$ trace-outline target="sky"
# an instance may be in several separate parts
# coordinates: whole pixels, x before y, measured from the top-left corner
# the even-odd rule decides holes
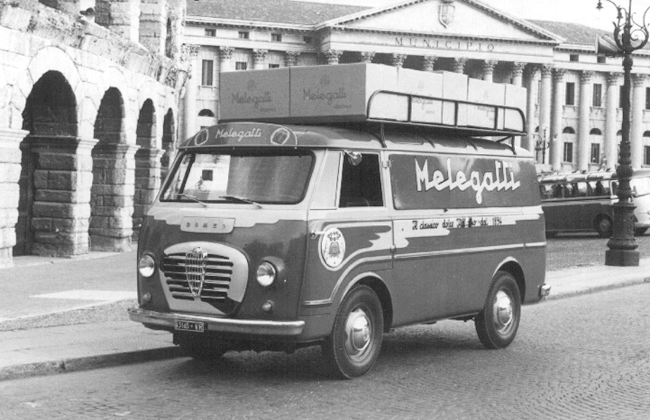
[[[604,0],[602,2],[603,8],[599,13],[596,7],[598,0],[479,0],[512,16],[530,20],[547,20],[576,23],[607,30],[613,29],[612,23],[616,17],[616,10],[611,4]],[[325,3],[359,5],[371,7],[378,7],[401,1],[399,0],[299,0]],[[636,15],[641,19],[646,7],[650,7],[650,0],[634,0],[632,4],[634,8],[638,8]],[[615,0],[618,4],[623,4],[627,7],[629,1]]]

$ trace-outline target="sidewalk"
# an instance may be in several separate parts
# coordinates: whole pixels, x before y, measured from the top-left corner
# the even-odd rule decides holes
[[[135,278],[136,260],[134,251],[126,253],[96,253],[73,259],[30,257],[16,257],[14,267],[0,270],[0,380],[4,380],[105,367],[151,360],[179,357],[181,352],[172,343],[171,333],[146,329],[140,324],[129,320],[126,308],[136,305]],[[650,282],[650,258],[642,259],[639,267],[588,266],[547,272],[546,281],[551,287],[550,300],[630,285]]]

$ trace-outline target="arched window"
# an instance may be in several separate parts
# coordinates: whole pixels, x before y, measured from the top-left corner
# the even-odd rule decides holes
[[[575,130],[571,127],[566,127],[563,129],[563,133],[570,134],[575,134]]]
[[[198,116],[203,117],[212,117],[216,116],[214,114],[211,110],[207,109],[203,109],[199,112]]]
[[[600,129],[596,128],[595,128],[590,131],[590,135],[602,135],[602,133]]]

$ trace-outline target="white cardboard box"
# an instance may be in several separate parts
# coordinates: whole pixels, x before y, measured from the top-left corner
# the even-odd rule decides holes
[[[220,75],[220,120],[262,120],[269,121],[289,117],[290,73],[290,68],[277,69],[225,72]]]

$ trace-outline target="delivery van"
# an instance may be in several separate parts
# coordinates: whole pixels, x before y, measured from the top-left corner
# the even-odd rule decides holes
[[[264,116],[232,114],[229,121],[204,129],[178,147],[177,156],[157,199],[145,218],[138,246],[138,306],[129,310],[130,318],[149,328],[169,331],[184,352],[197,359],[219,358],[228,351],[255,350],[291,351],[318,344],[333,375],[344,378],[358,377],[368,372],[379,356],[383,335],[398,327],[447,319],[474,320],[479,341],[489,348],[505,348],[514,340],[519,325],[522,305],[538,302],[550,292],[545,282],[545,227],[533,157],[506,140],[525,133],[521,111],[502,100],[496,105],[413,92],[396,84],[390,90],[367,91],[358,111],[350,87],[329,87],[349,101],[332,111],[300,109],[298,118],[286,110],[275,116]],[[251,86],[244,78],[254,77],[258,87],[266,80],[264,71],[252,76],[241,73],[225,78],[229,83]],[[380,65],[357,65],[335,71],[362,72],[369,78]],[[327,103],[327,93],[300,87],[298,100],[321,95]],[[281,107],[268,101],[269,95],[248,92],[249,98],[265,98],[272,113]],[[390,109],[384,118],[381,109],[390,104],[408,104],[408,109]],[[263,103],[252,99],[233,104],[252,107]],[[329,112],[334,115],[328,124],[318,119]],[[328,73],[328,83],[335,86],[337,78]],[[313,68],[318,81],[325,69]],[[302,76],[288,83],[307,83]],[[376,109],[373,100],[379,96],[382,105]],[[480,118],[466,118],[473,112],[482,114]],[[362,118],[344,120],[358,113]]]

